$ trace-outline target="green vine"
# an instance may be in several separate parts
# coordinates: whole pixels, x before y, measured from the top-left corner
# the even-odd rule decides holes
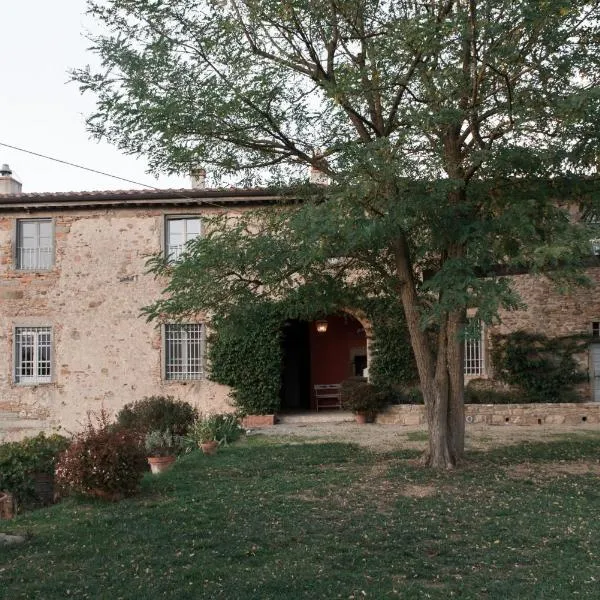
[[[213,331],[209,339],[208,357],[210,364],[210,379],[232,387],[232,402],[241,414],[270,414],[279,410],[282,364],[281,327],[286,319],[299,317],[310,320],[324,314],[335,312],[328,299],[327,304],[318,309],[316,303],[305,314],[297,310],[300,303],[307,308],[308,302],[299,303],[297,298],[279,303],[259,303],[240,308],[228,315],[215,318],[212,323]],[[391,400],[400,395],[400,389],[408,386],[416,381],[416,369],[401,307],[379,299],[369,301],[363,308],[373,324],[374,336],[372,360],[370,371],[373,382],[377,387],[387,392]]]
[[[276,412],[280,405],[279,392],[281,384],[281,369],[282,353],[280,341],[280,334],[282,319],[277,306],[270,302],[237,310],[228,316],[216,318],[212,323],[213,331],[209,339],[208,355],[210,366],[210,379],[231,387],[233,404],[241,414],[270,414]]]
[[[536,334],[523,331],[518,331],[507,335],[494,335],[493,340],[492,358],[497,378],[501,381],[520,388],[523,392],[525,401],[534,402],[572,402],[578,400],[574,386],[587,380],[587,374],[581,371],[574,356],[585,350],[586,340],[581,336],[570,336],[550,338],[542,334]]]

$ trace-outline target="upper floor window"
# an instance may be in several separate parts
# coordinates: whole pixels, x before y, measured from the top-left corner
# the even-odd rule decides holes
[[[32,384],[49,383],[51,379],[51,327],[16,327],[15,332],[15,383]]]
[[[20,270],[46,270],[51,269],[53,261],[53,229],[51,219],[19,219],[17,222],[16,245],[16,268]]]
[[[166,253],[169,259],[174,261],[178,260],[184,249],[186,243],[191,240],[197,237],[201,234],[201,221],[199,217],[169,217],[166,221]]]
[[[600,229],[600,218],[597,211],[593,209],[587,209],[582,216],[582,222],[587,225],[593,236],[597,236]],[[592,253],[596,256],[600,256],[600,238],[597,237],[593,237],[590,241]]]
[[[484,374],[485,368],[483,324],[478,319],[474,318],[469,320],[465,329],[464,354],[464,375],[469,376],[479,376]]]

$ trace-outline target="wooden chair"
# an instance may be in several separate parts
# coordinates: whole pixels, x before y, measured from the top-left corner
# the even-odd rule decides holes
[[[316,404],[316,410],[337,408],[338,409],[342,409],[341,392],[341,384],[315,384],[314,388]]]

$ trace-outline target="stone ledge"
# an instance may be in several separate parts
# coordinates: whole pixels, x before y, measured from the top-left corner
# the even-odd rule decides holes
[[[508,404],[504,405],[484,404],[465,404],[465,417],[467,425],[477,424],[502,425],[506,424],[531,426],[532,425],[556,424],[574,425],[586,423],[600,423],[600,403],[555,403],[551,404]],[[376,421],[381,424],[416,425],[426,425],[426,417],[423,405],[393,405],[378,415]]]

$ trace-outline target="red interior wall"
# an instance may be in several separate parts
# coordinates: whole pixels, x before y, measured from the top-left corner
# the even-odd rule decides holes
[[[317,333],[314,322],[310,324],[311,386],[312,392],[315,384],[321,384],[340,383],[352,375],[351,349],[363,346],[366,354],[366,338],[361,324],[351,316],[327,316],[328,328],[325,333]],[[315,401],[311,393],[311,407]]]

